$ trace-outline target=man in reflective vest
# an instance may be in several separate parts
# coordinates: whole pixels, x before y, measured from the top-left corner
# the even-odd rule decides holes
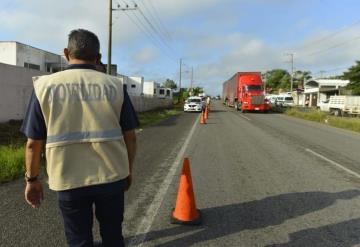
[[[131,186],[131,171],[136,149],[136,138],[134,129],[139,125],[138,119],[120,78],[102,73],[96,70],[96,66],[100,61],[100,44],[96,35],[86,30],[80,29],[72,31],[69,35],[68,47],[64,49],[64,53],[69,63],[69,67],[64,71],[45,76],[33,78],[34,90],[22,128],[23,133],[28,137],[26,148],[26,178],[25,199],[34,208],[39,207],[43,198],[43,192],[42,185],[38,178],[40,168],[41,152],[46,141],[46,153],[48,180],[50,189],[57,191],[59,205],[64,221],[65,232],[69,246],[93,246],[92,226],[93,216],[93,205],[95,205],[95,213],[99,223],[103,246],[124,246],[124,241],[121,233],[124,207],[124,192]]]

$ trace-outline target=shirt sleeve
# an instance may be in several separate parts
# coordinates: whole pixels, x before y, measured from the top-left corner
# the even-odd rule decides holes
[[[37,140],[46,140],[47,135],[47,131],[45,122],[41,109],[39,102],[33,90],[24,120],[22,125],[20,131],[25,134],[26,137]]]
[[[120,119],[120,125],[122,129],[123,132],[135,129],[136,128],[139,126],[139,121],[136,113],[134,108],[132,104],[129,96],[126,90],[124,88],[124,99],[121,112]]]

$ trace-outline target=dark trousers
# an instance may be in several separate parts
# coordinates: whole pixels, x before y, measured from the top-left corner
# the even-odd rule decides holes
[[[124,240],[122,234],[122,227],[124,207],[124,192],[114,194],[104,195],[87,196],[72,200],[59,200],[59,206],[63,216],[65,231],[67,242],[70,247],[94,247],[92,232],[93,222],[93,205],[95,205],[95,215],[99,223],[100,233],[102,240],[102,247],[120,247],[124,246]]]

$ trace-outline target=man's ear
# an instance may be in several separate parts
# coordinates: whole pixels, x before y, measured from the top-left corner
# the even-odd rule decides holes
[[[68,48],[64,48],[64,53],[65,57],[68,62],[70,61],[69,52]]]
[[[96,64],[101,64],[101,57],[102,57],[101,53],[99,53],[96,59],[96,63],[95,61]]]

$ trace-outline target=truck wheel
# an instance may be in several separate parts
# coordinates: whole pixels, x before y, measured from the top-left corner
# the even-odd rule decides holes
[[[336,117],[341,116],[342,116],[342,113],[340,109],[335,109],[334,112],[334,116],[338,116]]]

